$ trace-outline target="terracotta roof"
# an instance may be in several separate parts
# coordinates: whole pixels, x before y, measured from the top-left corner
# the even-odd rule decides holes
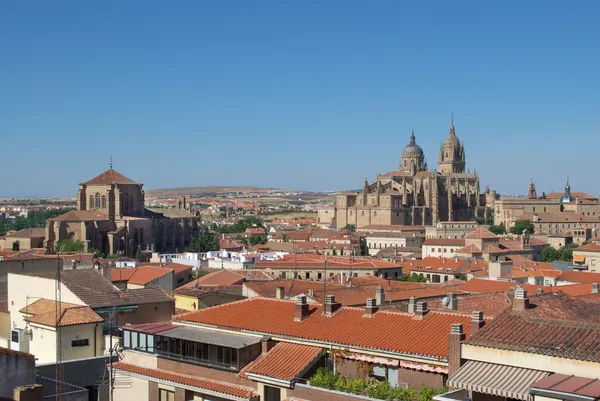
[[[596,197],[588,194],[584,192],[571,192],[571,195],[576,198],[591,199],[591,200],[595,199],[599,199]],[[547,194],[546,195],[546,199],[550,200],[553,199],[560,199],[563,195],[564,197],[564,192],[552,192]]]
[[[322,349],[318,347],[308,346],[290,343],[280,342],[265,354],[263,354],[253,361],[243,369],[242,375],[256,375],[283,380],[290,381],[303,375],[322,355]]]
[[[484,261],[480,262],[476,262],[472,260],[460,258],[449,258],[427,257],[425,259],[402,263],[403,273],[408,274],[408,272],[419,273],[457,274],[480,270],[487,268],[488,264]]]
[[[565,270],[556,278],[561,281],[566,281],[576,283],[600,283],[600,273],[573,271]]]
[[[141,266],[136,268],[115,268],[111,269],[111,281],[116,282],[125,281],[132,284],[145,285],[166,275],[171,274],[172,270],[167,268],[148,266]]]
[[[175,271],[175,275],[185,271],[194,269],[193,268],[193,266],[171,262],[169,263],[143,263],[139,265],[142,266],[150,266],[170,269]]]
[[[309,267],[322,269],[326,259],[328,268],[343,268],[347,270],[379,269],[392,268],[397,268],[401,267],[399,264],[385,261],[377,258],[345,257],[329,257],[325,258],[323,255],[313,254],[293,254],[285,255],[285,260],[270,261],[256,261],[253,268],[260,269],[270,268],[274,269],[296,267]]]
[[[194,375],[186,375],[160,369],[151,369],[125,363],[121,362],[113,363],[113,368],[124,372],[128,372],[140,375],[153,379],[163,380],[169,382],[190,386],[209,391],[223,395],[233,396],[248,400],[259,397],[253,388],[234,385],[227,382],[223,382],[205,378]]]
[[[423,320],[418,320],[409,314],[394,312],[380,311],[370,318],[363,317],[364,308],[341,307],[332,317],[324,316],[321,305],[309,304],[308,309],[308,316],[301,322],[294,321],[296,302],[275,299],[253,298],[246,300],[225,304],[177,316],[176,319],[213,326],[302,339],[329,342],[337,344],[384,350],[400,353],[433,357],[444,360],[448,358],[448,337],[452,323],[462,323],[467,335],[470,331],[471,316],[466,316],[433,311],[427,314]]]
[[[130,179],[119,173],[115,170],[109,169],[97,176],[84,183],[87,185],[108,185],[112,184],[133,185],[137,185],[138,183]]]
[[[505,292],[515,288],[519,285],[523,286],[529,293],[534,294],[540,288],[546,292],[552,291],[552,289],[558,287],[549,287],[526,284],[521,284],[514,282],[501,281],[481,279],[474,278],[464,283],[460,288],[461,291],[473,293],[484,293]]]
[[[455,246],[461,246],[461,247],[465,245],[465,241],[464,239],[460,239],[438,238],[429,238],[424,241],[423,245],[434,245],[448,246],[446,245]]]
[[[194,297],[200,297],[211,294],[231,296],[236,297],[240,300],[243,296],[243,287],[240,285],[236,285],[232,286],[210,286],[198,287],[178,288],[173,292],[177,295],[189,296]]]
[[[20,230],[10,234],[6,234],[6,238],[34,238],[45,237],[45,228],[25,228],[27,229]]]
[[[400,232],[405,231],[425,231],[425,226],[401,225],[369,225],[360,227],[360,231],[368,231],[375,232],[384,230],[385,231],[396,231]]]
[[[48,220],[53,221],[69,221],[73,222],[84,221],[103,221],[108,220],[108,217],[104,214],[96,210],[74,210]]]
[[[580,223],[584,222],[589,223],[600,223],[600,217],[584,216],[574,212],[558,212],[556,213],[539,213],[535,214],[531,213],[521,215],[519,219],[522,220],[528,220],[534,223]]]
[[[50,255],[40,254],[34,250],[29,250],[27,251],[23,251],[13,255],[5,257],[5,260],[18,261],[32,260],[55,259],[59,259],[59,255]]]
[[[221,270],[209,273],[190,282],[178,288],[193,288],[203,286],[226,286],[241,285],[245,280],[244,276],[233,271],[227,270]]]
[[[486,228],[484,227],[480,227],[480,228],[466,235],[465,238],[470,239],[493,239],[498,238],[498,236],[490,231]]]
[[[0,354],[5,354],[19,356],[27,358],[31,358],[32,359],[36,357],[32,354],[27,353],[23,352],[0,347]]]
[[[20,310],[20,312],[29,315],[24,319],[30,322],[49,326],[56,327],[58,322],[58,327],[104,322],[103,318],[97,314],[87,306],[76,305],[65,303],[61,303],[59,316],[57,316],[58,303],[52,300],[40,299],[30,305]]]
[[[476,254],[481,254],[482,252],[478,247],[472,244],[467,246],[466,246],[456,251],[456,253],[463,254],[467,254],[471,255]]]
[[[467,344],[484,347],[546,355],[561,358],[600,362],[600,349],[597,342],[600,337],[600,303],[594,302],[588,302],[559,293],[553,293],[544,295],[530,297],[529,303],[533,306],[524,310],[517,310],[509,309],[481,329],[472,337],[467,340]]]
[[[591,242],[587,244],[573,249],[573,252],[600,252],[600,245],[595,242]]]

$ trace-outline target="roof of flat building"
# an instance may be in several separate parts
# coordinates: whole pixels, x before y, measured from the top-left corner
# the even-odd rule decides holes
[[[330,343],[412,355],[444,361],[448,359],[448,338],[451,324],[462,323],[468,337],[470,330],[471,316],[433,311],[426,314],[422,320],[417,319],[411,314],[387,311],[380,311],[369,317],[364,317],[364,308],[342,307],[331,316],[324,315],[321,305],[309,304],[307,315],[301,322],[295,321],[296,302],[276,299],[254,298],[221,305],[177,316],[174,318],[181,321],[201,324],[215,327],[296,338],[310,341]]]
[[[266,353],[261,355],[256,359],[246,366],[240,374],[240,376],[248,376],[252,377],[254,375],[288,381],[300,377],[318,361],[322,355],[322,348],[290,343],[280,342]]]

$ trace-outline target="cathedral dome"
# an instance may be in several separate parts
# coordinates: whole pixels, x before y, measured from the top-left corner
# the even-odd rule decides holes
[[[411,136],[409,144],[405,147],[402,153],[403,158],[404,157],[424,157],[424,152],[422,148],[418,145],[417,146],[415,137],[414,132],[414,130]]]
[[[446,139],[445,138],[444,146],[459,146],[460,142],[457,136],[456,137],[454,126],[452,125],[450,129],[450,131]]]

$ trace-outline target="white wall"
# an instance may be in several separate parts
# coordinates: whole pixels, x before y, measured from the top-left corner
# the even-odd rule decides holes
[[[148,380],[128,376],[118,371],[115,374],[115,385],[113,401],[149,400],[149,389]]]
[[[94,331],[96,324],[81,325],[61,327],[61,358],[63,361],[87,358],[95,356],[99,356],[103,354],[103,345],[102,327],[99,323],[96,332],[96,353],[94,353]],[[56,332],[55,328],[47,326],[35,324],[30,325],[32,333],[29,343],[29,352],[37,357],[37,364],[52,363],[56,361]],[[72,347],[72,340],[88,339],[89,345],[81,347]]]

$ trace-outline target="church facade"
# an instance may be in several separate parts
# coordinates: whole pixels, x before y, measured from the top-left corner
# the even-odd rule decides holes
[[[358,228],[371,225],[435,225],[439,222],[450,221],[471,221],[478,217],[484,218],[491,212],[496,195],[494,191],[486,189],[485,193],[480,193],[480,179],[476,172],[465,171],[466,161],[464,145],[456,135],[453,121],[448,135],[440,147],[437,171],[429,171],[423,149],[418,145],[413,131],[408,145],[404,148],[398,169],[384,174],[377,174],[376,180],[370,183],[365,179],[362,191],[358,192],[347,191],[336,196],[335,205],[321,208],[318,213],[318,223],[336,228],[342,228],[351,223]]]
[[[56,245],[63,240],[84,241],[87,250],[95,250],[105,254],[119,254],[131,257],[135,255],[137,250],[182,251],[192,237],[199,234],[200,217],[187,210],[184,198],[179,201],[177,208],[163,209],[149,209],[145,207],[145,197],[142,184],[136,182],[115,171],[112,167],[108,170],[86,182],[80,184],[77,196],[77,210],[71,211],[47,221],[44,247],[57,250]]]

